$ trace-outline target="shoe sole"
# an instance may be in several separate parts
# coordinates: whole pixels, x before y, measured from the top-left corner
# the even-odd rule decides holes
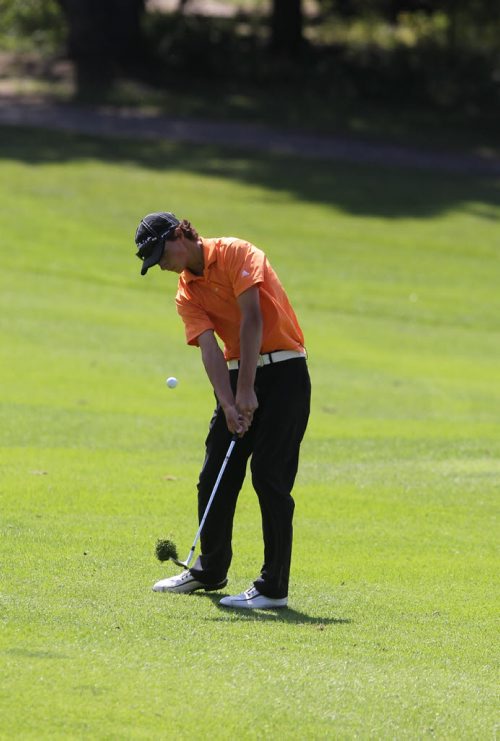
[[[227,578],[221,582],[215,585],[202,585],[189,589],[166,588],[156,589],[153,588],[153,591],[160,593],[188,594],[193,593],[197,591],[201,591],[210,592],[219,590],[223,588],[227,585],[228,581]]]
[[[270,605],[252,605],[247,602],[229,603],[231,604],[223,603],[222,600],[219,604],[223,607],[230,609],[249,610],[255,609],[264,610],[269,610],[284,609],[288,607],[288,604]]]

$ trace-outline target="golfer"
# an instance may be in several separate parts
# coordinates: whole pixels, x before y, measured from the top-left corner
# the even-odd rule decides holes
[[[206,440],[206,452],[198,483],[198,515],[202,517],[233,434],[238,437],[201,534],[201,553],[193,567],[177,576],[160,580],[153,586],[154,591],[181,593],[218,590],[225,586],[232,557],[232,529],[237,498],[245,478],[249,457],[253,484],[260,504],[264,545],[263,563],[260,574],[246,592],[223,598],[220,603],[226,607],[272,609],[287,606],[292,546],[292,526],[294,502],[291,494],[298,467],[300,445],[307,426],[310,406],[310,384],[303,334],[283,287],[264,253],[248,242],[232,237],[202,238],[188,220],[179,221],[171,212],[159,212],[144,216],[136,231],[137,256],[142,260],[142,276],[154,265],[179,275],[176,299],[177,310],[184,323],[187,343],[199,347],[206,372],[215,392],[216,404]],[[222,350],[216,337],[224,343]]]

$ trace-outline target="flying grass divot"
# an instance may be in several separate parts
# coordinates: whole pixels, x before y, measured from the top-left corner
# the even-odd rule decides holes
[[[195,545],[194,543],[187,561],[182,561],[179,559],[176,545],[171,540],[163,540],[159,539],[156,544],[155,551],[157,558],[162,562],[169,560],[173,561],[177,565],[185,569],[188,569],[194,552]]]
[[[163,540],[159,539],[156,544],[155,551],[156,556],[158,560],[162,562],[170,560],[176,561],[178,558],[178,553],[176,545],[172,541],[168,540]]]

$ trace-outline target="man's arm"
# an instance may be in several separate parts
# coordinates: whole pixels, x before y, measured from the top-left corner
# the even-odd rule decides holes
[[[247,431],[249,425],[242,417],[237,408],[233,392],[230,384],[228,368],[222,352],[215,337],[213,330],[207,330],[197,337],[201,352],[203,362],[206,372],[225,415],[228,428],[231,433],[242,435]]]
[[[236,406],[246,423],[250,425],[255,411],[258,407],[258,403],[254,388],[256,369],[262,341],[262,329],[263,325],[258,286],[253,286],[242,293],[237,299],[241,314],[240,335],[240,362],[236,398]]]
[[[250,426],[258,403],[254,388],[256,368],[262,340],[262,317],[260,306],[258,286],[253,286],[238,296],[238,302],[241,314],[240,335],[240,364],[236,396],[235,398],[230,384],[229,373],[225,359],[212,330],[208,330],[199,335],[198,340],[205,369],[225,415],[228,428],[231,432],[243,436]]]

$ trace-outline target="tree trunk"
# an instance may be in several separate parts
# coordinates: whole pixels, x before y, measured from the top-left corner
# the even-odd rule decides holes
[[[68,21],[68,51],[76,66],[77,86],[80,93],[97,88],[105,88],[110,84],[117,73],[125,71],[129,73],[140,60],[141,48],[140,20],[144,9],[144,0],[59,0]]]
[[[301,50],[303,41],[303,22],[302,5],[301,0],[273,0],[271,24],[271,47],[273,51],[292,59],[296,58],[299,54]]]

